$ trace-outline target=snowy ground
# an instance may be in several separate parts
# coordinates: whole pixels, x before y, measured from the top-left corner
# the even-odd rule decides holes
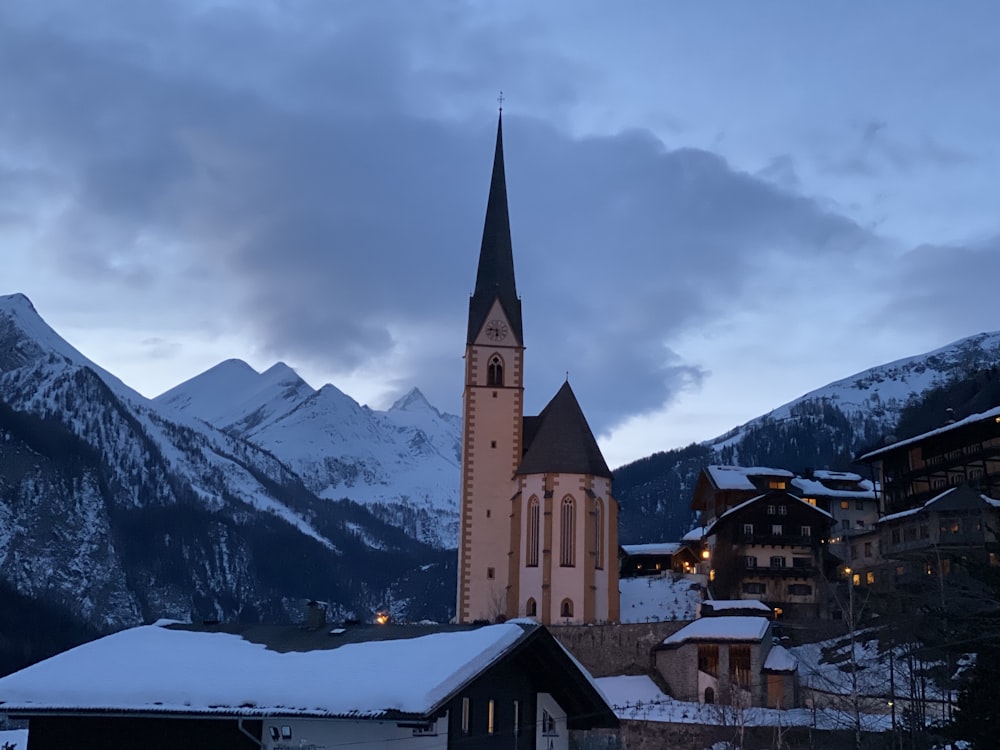
[[[853,726],[853,716],[845,712],[832,710],[745,708],[740,710],[728,706],[699,704],[675,700],[662,693],[652,680],[645,676],[613,676],[595,679],[598,685],[612,706],[619,719],[682,723],[733,725],[739,720],[746,726],[812,726],[819,729],[845,729]],[[862,714],[862,726],[865,731],[887,731],[891,729],[891,717],[879,714]]]
[[[700,598],[699,591],[692,588],[692,580],[685,578],[674,580],[672,572],[662,576],[628,578],[619,580],[621,623],[658,622],[695,619]]]

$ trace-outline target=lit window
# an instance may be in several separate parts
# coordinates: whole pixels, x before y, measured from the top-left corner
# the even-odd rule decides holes
[[[875,575],[873,571],[868,571],[866,574],[866,581],[868,585],[873,585],[875,582]]]
[[[776,490],[782,490],[786,489],[786,481],[771,480],[768,484],[769,489]]]
[[[843,510],[849,509],[850,505],[849,501],[845,500],[842,500],[840,504],[841,509],[845,509]]]
[[[817,502],[816,498],[806,497],[808,498],[803,498],[804,501],[813,506],[817,506]]]
[[[494,722],[495,716],[495,704],[493,699],[490,699],[488,703],[488,712],[487,731],[489,735],[493,735],[495,730]]]
[[[856,573],[852,575],[852,582],[854,586],[859,586],[860,584],[860,574]]]

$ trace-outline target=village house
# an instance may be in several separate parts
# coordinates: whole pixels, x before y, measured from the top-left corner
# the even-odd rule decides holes
[[[709,590],[714,599],[759,599],[773,609],[777,618],[813,619],[822,617],[826,610],[826,582],[835,571],[838,562],[827,557],[825,544],[833,520],[829,513],[784,490],[772,490],[727,510],[705,528],[705,545],[709,553]]]
[[[669,687],[669,694],[679,700],[742,707],[761,706],[789,708],[798,706],[798,686],[797,661],[789,651],[775,643],[771,620],[765,617],[743,616],[715,616],[698,619],[664,639],[654,650],[656,670]]]
[[[691,546],[678,542],[663,542],[642,544],[624,545],[619,546],[619,565],[621,578],[627,578],[656,575],[671,571],[682,574],[696,572],[699,555]]]
[[[78,647],[0,679],[0,713],[29,720],[31,750],[108,747],[145,750],[221,747],[272,750],[333,748],[348,745],[402,748],[536,748],[568,750],[570,731],[617,727],[617,720],[589,675],[544,628],[527,620],[491,626],[358,626],[309,629],[290,626],[198,626],[171,624],[136,627]]]

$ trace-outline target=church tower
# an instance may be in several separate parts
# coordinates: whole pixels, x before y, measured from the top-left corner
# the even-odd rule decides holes
[[[474,294],[470,300],[465,359],[465,377],[463,401],[463,428],[457,620],[464,623],[483,619],[491,621],[507,615],[511,544],[510,533],[511,497],[514,491],[514,475],[522,458],[523,370],[523,338],[521,304],[516,291],[504,169],[501,114],[498,123],[494,161]]]

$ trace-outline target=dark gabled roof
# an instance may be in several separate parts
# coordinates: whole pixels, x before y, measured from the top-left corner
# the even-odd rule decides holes
[[[502,114],[498,123],[495,155],[479,260],[475,289],[470,302],[467,344],[473,342],[485,323],[495,300],[499,300],[518,344],[523,344],[521,305],[516,292],[505,177],[502,137]]]
[[[562,473],[583,474],[611,478],[611,473],[575,396],[567,380],[531,425],[533,435],[525,434],[525,452],[516,474]]]

